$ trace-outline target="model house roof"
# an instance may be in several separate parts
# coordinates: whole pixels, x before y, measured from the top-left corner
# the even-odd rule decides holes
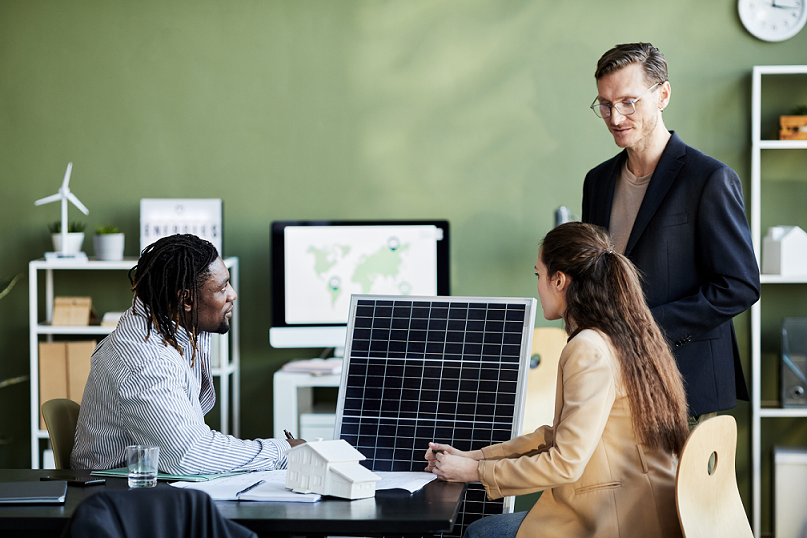
[[[349,462],[347,463],[341,463],[333,464],[329,467],[332,471],[349,481],[354,483],[376,481],[380,480],[381,478],[368,469],[357,463],[353,462]]]
[[[344,440],[340,439],[334,440],[307,442],[292,448],[289,452],[299,450],[312,450],[325,460],[331,463],[346,462],[356,462],[366,459],[366,457]]]

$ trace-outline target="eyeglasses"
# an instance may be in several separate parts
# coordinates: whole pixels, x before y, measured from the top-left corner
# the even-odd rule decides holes
[[[614,108],[622,115],[627,116],[635,113],[635,103],[637,102],[649,92],[658,86],[663,83],[659,82],[649,88],[638,97],[632,100],[628,100],[613,104],[607,103],[598,103],[596,98],[590,107],[598,118],[609,118],[612,113],[612,108]]]

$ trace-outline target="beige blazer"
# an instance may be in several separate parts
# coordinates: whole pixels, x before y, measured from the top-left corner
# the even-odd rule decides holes
[[[681,537],[674,496],[675,475],[678,461],[674,455],[660,451],[652,451],[640,445],[633,431],[628,401],[621,383],[621,369],[608,337],[596,330],[583,330],[565,346],[559,362],[554,423],[509,441],[482,449],[485,459],[479,462],[478,468],[481,480],[490,498],[544,491],[521,525],[516,537]]]

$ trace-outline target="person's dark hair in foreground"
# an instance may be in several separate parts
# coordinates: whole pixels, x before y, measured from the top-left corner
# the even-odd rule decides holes
[[[199,333],[197,308],[185,309],[184,304],[193,303],[210,274],[210,266],[218,257],[217,250],[211,243],[192,234],[184,234],[161,238],[144,249],[137,265],[130,270],[128,274],[134,296],[142,302],[147,316],[145,322],[147,336],[152,325],[157,329],[167,343],[182,353],[176,339],[176,331],[180,328],[187,330],[193,345],[194,353],[193,362],[197,348],[197,338]]]

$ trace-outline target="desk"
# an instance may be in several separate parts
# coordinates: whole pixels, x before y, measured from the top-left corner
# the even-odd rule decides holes
[[[399,491],[378,491],[375,498],[350,501],[332,498],[315,503],[278,503],[215,501],[222,515],[251,529],[263,537],[288,534],[305,535],[343,535],[364,536],[374,534],[430,534],[451,532],[467,485],[434,481],[413,495]],[[107,478],[106,486],[69,487],[65,505],[12,505],[0,506],[0,535],[6,538],[18,537],[58,536],[71,515],[81,501],[98,491],[129,488],[124,479]],[[37,480],[42,476],[66,471],[27,470],[0,470],[0,482]],[[79,476],[89,475],[89,471],[70,471]],[[157,487],[171,487],[161,481]]]

